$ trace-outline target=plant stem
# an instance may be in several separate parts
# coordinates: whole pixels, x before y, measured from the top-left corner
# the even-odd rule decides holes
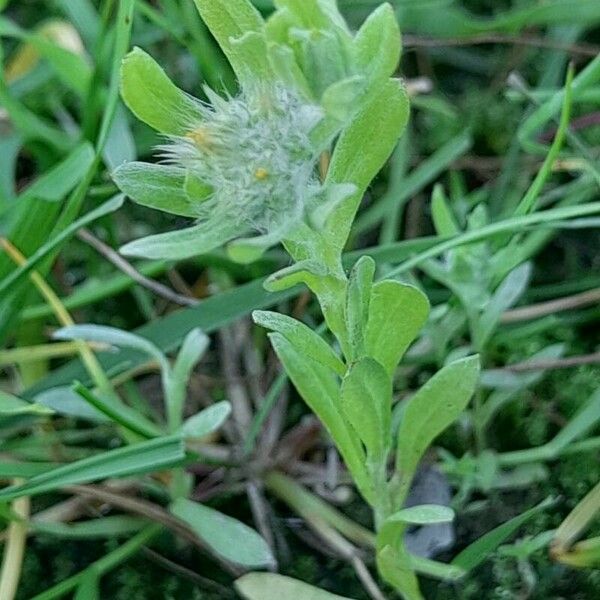
[[[291,478],[279,472],[271,472],[264,479],[265,485],[277,496],[308,521],[314,518],[318,518],[334,528],[350,540],[364,547],[375,548],[375,536],[372,532],[356,523],[332,507]]]
[[[17,518],[11,521],[8,530],[4,551],[0,576],[0,597],[4,600],[13,600],[17,593],[22,567],[27,535],[27,523],[30,513],[30,500],[28,496],[15,500],[11,505],[11,509]],[[25,480],[19,479],[15,479],[12,484],[17,485],[25,482]]]

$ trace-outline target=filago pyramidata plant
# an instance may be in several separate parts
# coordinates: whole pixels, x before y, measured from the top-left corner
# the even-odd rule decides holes
[[[281,290],[303,283],[316,295],[332,338],[324,338],[299,321],[277,313],[256,311],[253,320],[270,330],[270,340],[295,388],[321,421],[337,447],[360,493],[374,510],[377,539],[377,564],[380,575],[407,600],[421,599],[415,571],[443,573],[445,565],[425,563],[407,552],[402,538],[409,525],[452,520],[452,510],[439,506],[403,507],[420,459],[436,436],[449,426],[467,406],[478,379],[478,357],[467,357],[445,366],[406,403],[398,429],[392,426],[394,371],[428,317],[429,301],[418,288],[393,280],[375,281],[376,264],[364,255],[347,274],[340,259],[362,196],[391,153],[408,119],[408,99],[401,81],[393,78],[400,58],[400,35],[393,9],[386,3],[374,11],[355,35],[348,29],[333,0],[277,0],[275,12],[266,21],[248,0],[195,0],[201,15],[233,67],[241,86],[238,93],[224,96],[205,88],[206,103],[179,90],[149,55],[136,48],[126,57],[122,70],[122,96],[132,112],[163,135],[159,164],[126,163],[113,174],[121,190],[139,204],[195,219],[192,227],[133,241],[122,248],[122,253],[148,258],[181,259],[225,246],[233,260],[250,263],[269,247],[282,242],[293,264],[269,277],[266,289]]]

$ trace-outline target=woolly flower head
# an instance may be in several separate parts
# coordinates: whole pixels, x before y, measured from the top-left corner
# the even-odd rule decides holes
[[[202,119],[191,124],[186,136],[169,136],[169,143],[160,147],[167,163],[184,167],[192,177],[207,184],[212,189],[207,199],[198,206],[198,218],[203,219],[229,219],[235,222],[241,235],[250,230],[280,237],[302,217],[307,204],[319,190],[315,169],[319,151],[311,144],[310,134],[322,117],[321,109],[302,100],[298,95],[282,86],[257,87],[232,98],[224,99],[209,91],[212,105],[201,104]]]

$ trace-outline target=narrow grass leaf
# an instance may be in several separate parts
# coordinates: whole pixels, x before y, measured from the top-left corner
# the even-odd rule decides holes
[[[104,452],[94,456],[80,460],[33,477],[25,484],[7,487],[0,491],[0,501],[9,501],[25,496],[33,496],[48,492],[70,485],[87,483],[113,477],[125,477],[131,475],[140,475],[161,470],[181,464],[185,458],[184,447],[180,436],[163,437],[117,449]]]
[[[538,513],[543,511],[553,504],[553,499],[547,499],[536,506],[515,517],[489,532],[470,545],[462,551],[453,559],[452,564],[461,568],[468,572],[471,571],[488,558],[507,539],[525,523]]]

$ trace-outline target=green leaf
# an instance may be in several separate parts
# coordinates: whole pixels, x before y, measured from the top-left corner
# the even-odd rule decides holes
[[[365,78],[358,76],[352,76],[335,82],[325,89],[321,99],[321,105],[327,116],[333,118],[338,124],[346,122],[355,111],[359,94],[365,89]]]
[[[256,531],[239,521],[198,503],[180,497],[171,505],[170,510],[174,515],[188,524],[198,536],[202,540],[211,547],[211,549],[224,559],[249,568],[269,567],[275,565],[275,560],[267,543]]]
[[[412,568],[412,564],[408,553],[402,544],[395,548],[387,544],[377,552],[377,566],[379,571],[383,578],[399,592],[405,600],[424,600],[420,591],[417,578]]]
[[[102,343],[119,348],[130,348],[149,355],[163,366],[169,366],[164,355],[157,346],[143,337],[117,328],[107,326],[82,324],[64,327],[54,332],[53,336],[55,339],[68,340],[81,340]]]
[[[85,174],[94,160],[94,149],[88,141],[76,147],[61,163],[43,172],[45,173],[22,192],[19,197],[19,202],[35,198],[53,202],[58,202],[75,187]]]
[[[363,356],[365,351],[365,341],[369,312],[371,293],[376,266],[374,260],[368,256],[363,256],[357,262],[350,273],[347,290],[346,307],[346,323],[350,342],[353,353],[353,359]]]
[[[180,167],[139,162],[130,162],[122,165],[113,172],[112,178],[121,191],[138,204],[173,214],[190,217],[196,217],[198,212],[186,189],[186,171]]]
[[[57,235],[53,238],[39,247],[27,260],[27,261],[15,269],[7,276],[2,279],[0,283],[0,296],[10,290],[15,289],[38,264],[72,236],[80,229],[101,218],[115,211],[121,207],[125,199],[123,195],[119,194],[93,210],[88,212],[64,229]]]
[[[201,439],[219,429],[229,416],[231,412],[231,404],[227,401],[221,401],[203,410],[185,421],[182,430],[185,439]]]
[[[341,411],[338,385],[335,377],[330,370],[319,363],[299,353],[293,345],[282,335],[278,333],[271,333],[269,336],[274,349],[294,385],[306,403],[321,421],[329,433],[339,450],[358,487],[367,500],[372,499],[373,496],[365,465],[365,456],[356,433],[347,422]]]
[[[242,82],[249,83],[248,76],[252,61],[260,59],[253,48],[250,64],[246,60],[245,54],[235,47],[236,40],[251,32],[261,34],[264,29],[264,21],[256,8],[247,0],[193,0],[202,18],[219,44],[236,74]]]
[[[541,503],[497,527],[486,534],[470,545],[458,554],[452,561],[452,565],[460,567],[467,571],[471,571],[489,557],[506,539],[520,528],[527,521],[540,512],[551,506],[555,502],[551,499],[546,499]]]
[[[81,580],[73,597],[73,600],[100,600],[99,575],[92,569],[85,573]]]
[[[34,399],[37,404],[44,406],[59,414],[86,420],[94,423],[107,422],[109,421],[105,414],[94,407],[73,391],[72,387],[58,386],[43,391],[34,396]]]
[[[403,502],[419,462],[424,453],[437,436],[453,423],[466,407],[475,389],[479,375],[479,358],[475,356],[459,360],[446,366],[438,372],[409,400],[405,409],[398,433],[398,449],[396,461],[396,467],[401,479],[400,500]]]
[[[122,536],[129,536],[143,528],[147,523],[146,519],[116,515],[72,523],[50,522],[39,521],[35,519],[29,521],[29,527],[37,534],[41,534],[64,539],[80,540],[93,539],[101,539],[112,538]]]
[[[385,280],[375,284],[372,288],[369,315],[365,339],[367,353],[384,366],[391,377],[403,355],[426,321],[429,311],[429,303],[427,297],[415,287],[391,280]]]
[[[179,381],[183,385],[187,385],[191,372],[206,351],[210,342],[209,338],[198,328],[194,328],[185,338],[178,354],[172,370],[172,375],[174,379]]]
[[[232,39],[230,44],[231,50],[230,58],[243,88],[258,84],[260,81],[262,84],[274,81],[274,74],[267,50],[267,45],[264,33],[258,33],[254,31],[249,31],[239,38]]]
[[[365,445],[369,456],[375,461],[382,460],[391,443],[390,434],[392,387],[392,383],[384,368],[376,361],[368,357],[362,358],[352,365],[348,373],[342,382],[340,398],[342,408],[346,417]]]
[[[267,46],[268,54],[271,67],[278,80],[292,89],[297,89],[308,101],[314,101],[308,81],[297,63],[295,55],[292,49],[279,43],[268,41]]]
[[[161,431],[156,425],[147,419],[141,414],[123,403],[118,404],[93,393],[77,381],[74,385],[73,390],[87,402],[92,406],[104,414],[114,422],[124,427],[130,431],[147,439],[151,439],[160,435]]]
[[[532,268],[530,263],[525,263],[512,271],[497,288],[491,299],[486,305],[476,326],[475,330],[476,344],[479,349],[483,348],[485,344],[493,333],[501,319],[503,313],[514,305],[525,292],[530,280]]]
[[[451,209],[448,204],[448,200],[443,187],[440,183],[434,186],[432,197],[432,216],[436,232],[442,237],[456,235],[460,233],[457,222]]]
[[[342,377],[347,370],[344,364],[327,343],[316,333],[303,323],[286,315],[268,311],[254,311],[252,315],[254,322],[270,330],[281,334],[294,346],[299,353],[329,368]]]
[[[188,202],[192,205],[203,202],[211,196],[213,192],[213,190],[208,184],[197,177],[192,171],[187,171],[185,176],[184,189],[186,196],[187,194]]]
[[[401,50],[401,38],[397,20],[392,7],[389,3],[384,3],[371,13],[358,32],[353,43],[354,60],[359,70],[373,82],[393,75],[399,63]]]
[[[558,454],[572,442],[583,437],[589,431],[600,421],[600,388],[577,410],[576,413],[551,441],[546,444],[554,455]]]
[[[249,573],[235,581],[235,587],[238,593],[246,600],[352,600],[348,598],[332,594],[295,579],[282,575],[267,573]]]
[[[298,284],[303,283],[311,287],[317,284],[320,278],[324,277],[327,273],[326,269],[321,263],[311,260],[305,260],[297,262],[289,267],[280,270],[268,277],[264,284],[264,288],[270,292],[276,292],[286,290]]]
[[[134,475],[138,476],[146,473],[158,471],[181,464],[185,458],[185,454],[182,441],[180,436],[172,436],[158,438],[148,441],[113,450],[105,451],[97,455],[62,466],[31,478],[26,484],[7,487],[0,491],[0,501],[9,501],[25,496],[34,496],[70,485],[87,483],[108,478]]]
[[[26,414],[48,415],[53,413],[54,411],[49,408],[42,405],[30,403],[1,390],[0,391],[0,418],[10,416]]]
[[[446,506],[429,504],[430,505],[419,505],[403,509],[395,513],[386,519],[386,522],[401,522],[407,524],[422,525],[444,523],[453,521],[455,517],[455,513],[451,508]]]
[[[358,188],[352,202],[344,203],[338,210],[328,229],[333,244],[341,250],[345,244],[359,203],[367,187],[389,157],[408,120],[409,106],[407,94],[401,83],[391,79],[372,94],[339,139],[334,150],[326,179],[327,183],[352,183]],[[369,153],[362,152],[365,146],[369,147]]]
[[[267,234],[245,238],[239,238],[230,242],[227,246],[227,253],[232,260],[241,264],[249,264],[256,261],[272,246],[280,242],[281,237],[278,231],[267,233]]]
[[[194,125],[202,120],[202,113],[199,102],[175,86],[162,69],[147,53],[136,47],[124,58],[121,68],[121,94],[125,102],[132,112],[142,121],[161,133],[173,135],[186,135]]]
[[[179,260],[203,254],[220,247],[235,236],[240,234],[239,228],[233,221],[223,222],[212,221],[207,221],[186,229],[172,231],[167,233],[149,236],[129,243],[120,248],[120,252],[125,255],[151,259],[160,259]]]
[[[340,40],[339,36],[334,32],[321,29],[295,29],[290,29],[290,43],[295,49],[298,62],[308,81],[314,97],[321,98],[326,90],[335,83],[347,77],[347,48]]]
[[[349,37],[350,35],[346,24],[338,9],[336,0],[275,0],[275,4],[279,10],[289,11],[293,18],[296,25],[308,29],[317,29],[330,30],[344,37]]]

